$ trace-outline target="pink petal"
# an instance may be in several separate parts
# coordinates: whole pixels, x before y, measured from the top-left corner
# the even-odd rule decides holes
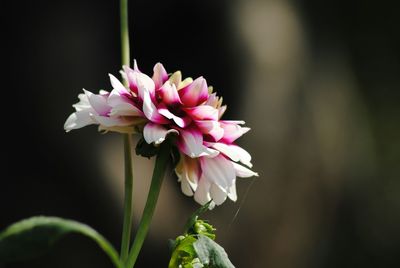
[[[223,136],[224,135],[224,131],[221,127],[218,121],[206,120],[196,120],[195,122],[197,126],[204,134],[208,134],[209,135],[216,141],[220,140]]]
[[[207,148],[207,147],[203,145],[203,138],[201,133],[197,130],[193,128],[191,129],[179,130],[180,134],[178,142],[178,147],[180,151],[192,158],[203,156],[211,157],[215,157],[219,152],[213,149]]]
[[[128,67],[124,66],[124,70],[128,79],[129,86],[131,90],[139,95],[140,99],[143,99],[143,88],[148,89],[146,90],[150,92],[151,97],[154,98],[155,90],[155,85],[153,80],[148,76],[136,70],[133,70]]]
[[[150,121],[161,124],[165,124],[169,123],[169,120],[167,119],[159,113],[156,107],[152,101],[150,97],[150,94],[146,88],[143,88],[143,111],[145,115]]]
[[[175,133],[179,134],[178,130],[173,129],[169,129],[169,130],[166,129],[160,125],[149,122],[145,126],[143,131],[143,135],[146,142],[149,144],[153,143],[158,144],[162,143],[165,139],[168,133]]]
[[[164,83],[164,82],[168,80],[168,75],[165,69],[161,63],[158,63],[154,66],[153,71],[154,72],[153,75],[152,79],[154,82],[156,90],[157,89],[159,89]]]
[[[160,88],[159,93],[159,94],[162,100],[166,105],[173,106],[178,104],[182,104],[177,90],[175,85],[173,84],[169,81],[168,81]]]
[[[220,140],[223,141],[225,143],[231,143],[237,139],[250,130],[250,128],[240,126],[235,123],[228,123],[220,121],[221,122],[221,126],[224,130],[224,135],[222,139]]]
[[[199,77],[190,84],[178,91],[182,102],[185,106],[190,107],[196,106],[204,102],[208,99],[208,91],[207,84],[205,79],[201,77]]]
[[[218,119],[218,110],[215,108],[211,106],[207,105],[202,105],[200,106],[199,106],[191,108],[184,108],[184,111],[195,120],[212,120],[217,121]]]
[[[192,121],[190,117],[186,116],[182,118],[175,115],[168,110],[165,106],[165,105],[160,104],[159,109],[158,107],[158,112],[162,115],[169,119],[173,120],[179,127],[184,128],[189,125],[191,121]]]

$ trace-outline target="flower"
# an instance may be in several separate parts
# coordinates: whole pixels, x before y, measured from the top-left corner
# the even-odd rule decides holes
[[[244,177],[259,176],[248,168],[252,167],[250,154],[234,142],[251,129],[243,126],[244,121],[220,120],[227,107],[222,104],[222,99],[216,95],[203,77],[195,79],[187,78],[183,80],[180,70],[169,76],[161,63],[157,63],[153,69],[153,74],[151,78],[140,71],[135,60],[134,69],[124,66],[121,74],[127,85],[126,87],[116,78],[110,74],[112,92],[102,91],[97,95],[85,90],[83,94],[79,95],[80,102],[72,106],[77,110],[69,116],[64,126],[66,131],[83,127],[92,124],[99,124],[99,130],[126,133],[142,132],[145,141],[156,146],[163,142],[170,133],[176,135],[176,145],[180,153],[180,159],[175,169],[183,194],[194,197],[197,202],[203,205],[212,200],[219,206],[228,198],[236,202],[236,177]]]

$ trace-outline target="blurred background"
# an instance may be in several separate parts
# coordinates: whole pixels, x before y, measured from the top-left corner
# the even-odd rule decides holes
[[[400,44],[398,6],[384,2],[368,1],[211,0],[171,1],[130,0],[130,22],[132,58],[136,58],[142,71],[150,73],[155,62],[161,61],[169,72],[181,69],[184,76],[204,76],[229,106],[225,119],[244,119],[253,130],[238,141],[253,155],[254,170],[261,174],[257,179],[241,179],[237,181],[239,200],[235,203],[229,201],[205,215],[218,229],[217,240],[227,251],[233,263],[238,267],[298,268],[327,267],[400,267]],[[53,215],[75,219],[87,223],[102,233],[119,249],[122,224],[122,193],[123,171],[122,138],[116,134],[100,135],[94,126],[66,134],[62,127],[83,87],[94,92],[100,89],[111,90],[107,73],[117,75],[120,68],[119,13],[118,1],[38,0],[34,1],[2,1],[2,63],[3,101],[0,200],[0,230],[20,219],[35,215]],[[139,257],[139,267],[167,267],[169,256],[167,240],[180,234],[187,218],[198,206],[193,200],[180,193],[179,185],[171,171],[165,181],[149,236]],[[73,235],[62,240],[45,256],[26,262],[0,264],[0,268],[73,267],[111,267],[111,263],[91,240]],[[134,192],[135,227],[142,209],[153,164],[151,160],[134,158],[136,177]]]

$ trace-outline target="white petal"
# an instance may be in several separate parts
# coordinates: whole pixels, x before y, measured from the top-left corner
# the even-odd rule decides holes
[[[227,156],[232,160],[236,162],[241,162],[246,165],[250,167],[252,167],[251,160],[251,156],[247,151],[240,147],[232,144],[230,145],[223,143],[213,143],[212,147],[221,152]]]
[[[219,155],[213,158],[208,158],[204,157],[200,158],[201,168],[203,173],[203,177],[213,183],[217,185],[223,191],[227,192],[229,188],[233,183],[236,177],[235,170],[232,164],[233,162],[230,161],[223,156]]]
[[[232,185],[229,189],[228,193],[228,197],[233,201],[235,201],[233,202],[237,201],[237,196],[236,185],[235,180]]]
[[[193,191],[191,187],[189,182],[186,180],[181,180],[181,189],[183,193],[187,196],[193,196]]]
[[[207,147],[203,145],[203,139],[202,135],[198,130],[190,129],[180,130],[180,138],[178,142],[178,147],[180,151],[192,158],[203,156],[212,157],[218,156],[219,152],[213,149]]]
[[[177,125],[182,128],[186,127],[191,121],[192,120],[188,117],[181,118],[177,116],[172,113],[165,107],[166,108],[162,107],[164,108],[159,108],[158,111],[159,113],[169,119],[172,119],[176,124]]]
[[[202,205],[204,205],[210,201],[211,201],[210,190],[211,185],[210,182],[205,179],[206,178],[201,177],[197,188],[195,192],[194,197],[195,201]]]
[[[143,112],[139,109],[133,105],[129,103],[120,103],[111,109],[110,116],[144,116]]]
[[[226,192],[221,190],[216,184],[212,184],[210,190],[211,197],[213,201],[214,201],[216,205],[220,205],[225,201],[227,197],[227,193]]]
[[[248,178],[248,177],[257,176],[257,177],[259,176],[258,173],[254,172],[247,168],[239,164],[232,162],[230,163],[232,163],[237,177]]]
[[[127,92],[127,90],[123,84],[114,76],[111,74],[109,74],[111,84],[113,88],[114,89],[121,93],[126,92]]]
[[[144,128],[143,133],[144,138],[148,144],[149,144],[153,143],[158,144],[162,143],[165,139],[168,133],[175,133],[179,134],[178,130],[173,129],[169,129],[169,130],[166,129],[160,125],[149,122]]]
[[[95,124],[93,120],[90,115],[90,110],[86,109],[88,110],[84,110],[78,111],[70,115],[67,119],[64,125],[64,127],[65,131],[69,132],[71,130],[81,128],[88,125]]]
[[[80,101],[72,106],[77,110],[75,111],[78,111],[85,110],[89,108],[91,108],[91,106],[89,102],[87,95],[82,93],[78,95],[78,97]]]
[[[111,107],[107,104],[107,97],[102,95],[93,94],[93,93],[84,89],[84,91],[87,97],[90,104],[95,111],[100,115],[105,115],[109,112]]]
[[[127,120],[123,120],[122,118],[114,117],[102,116],[96,115],[92,115],[92,118],[99,124],[104,126],[105,127],[123,126],[127,126],[131,124],[131,122]]]

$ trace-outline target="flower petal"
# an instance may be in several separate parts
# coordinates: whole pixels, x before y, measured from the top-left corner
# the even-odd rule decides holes
[[[254,172],[247,168],[239,164],[232,162],[237,178],[238,177],[246,178],[254,176],[259,176],[258,173]]]
[[[152,79],[154,82],[156,90],[157,89],[161,87],[164,83],[164,82],[168,80],[168,75],[165,69],[161,63],[157,63],[154,67],[153,70],[153,74]]]
[[[233,201],[235,201],[233,202],[237,201],[237,197],[236,184],[236,180],[235,180],[232,185],[229,189],[228,193],[228,197]]]
[[[172,129],[168,129],[170,130],[165,129],[163,126],[149,122],[145,126],[143,131],[143,135],[145,140],[148,144],[150,144],[154,142],[156,145],[162,143],[165,139],[168,133],[175,133],[179,134],[178,130]]]
[[[111,109],[110,114],[110,116],[134,116],[143,117],[144,115],[142,111],[140,109],[133,105],[129,103],[120,103]]]
[[[155,87],[154,81],[148,76],[136,70],[132,70],[132,69],[126,66],[124,66],[124,70],[127,77],[130,89],[135,93],[139,95],[140,99],[143,99],[143,90],[145,87],[152,97],[154,97]]]
[[[162,115],[169,119],[172,119],[179,127],[184,128],[189,125],[191,121],[192,121],[190,117],[186,116],[182,118],[175,115],[168,110],[165,106],[161,104],[159,108],[158,107],[158,112]]]
[[[126,93],[128,92],[124,85],[114,76],[111,74],[109,74],[111,84],[113,88],[114,89],[121,94]]]
[[[170,121],[160,114],[151,99],[150,94],[146,88],[143,88],[143,111],[145,115],[150,121],[161,124],[165,124],[170,123],[168,122]]]
[[[211,197],[210,192],[211,183],[206,179],[202,176],[199,181],[198,186],[195,192],[194,197],[195,201],[199,203],[200,205],[204,205],[210,201],[211,201]]]
[[[232,162],[227,159],[221,155],[211,158],[201,157],[200,160],[201,167],[203,174],[204,178],[217,185],[222,191],[228,192],[228,190],[232,185],[236,177],[235,170]]]
[[[101,115],[105,115],[109,112],[111,108],[107,103],[107,97],[103,95],[98,95],[84,89],[83,90],[84,92],[87,97],[89,102],[91,106],[96,112],[97,114]]]
[[[161,88],[160,87],[159,94],[162,100],[162,102],[166,104],[167,105],[173,106],[174,105],[182,104],[177,90],[175,84],[173,84],[169,81],[167,81]]]
[[[201,105],[191,108],[184,108],[184,111],[195,120],[212,120],[217,121],[218,119],[218,110],[215,108],[211,106],[207,105]]]
[[[199,77],[186,87],[182,88],[179,92],[180,97],[183,104],[188,107],[192,107],[200,104],[204,102],[208,99],[208,90],[206,81],[203,77]]]
[[[64,128],[66,132],[68,132],[74,129],[78,129],[88,125],[95,124],[93,120],[90,115],[90,109],[85,109],[87,110],[81,110],[71,114],[67,119],[64,125]]]
[[[223,136],[224,135],[224,131],[222,127],[221,129],[219,122],[218,121],[206,120],[196,120],[195,122],[197,126],[204,134],[208,134],[209,135],[216,141],[220,140]]]
[[[225,121],[219,121],[221,122],[221,126],[224,130],[224,135],[222,139],[220,140],[228,144],[231,143],[237,139],[250,130],[250,128],[246,127],[242,127],[235,123],[228,123]]]
[[[227,192],[224,191],[219,187],[215,184],[211,184],[210,190],[210,194],[212,199],[215,203],[216,205],[220,205],[226,200],[227,196]]]
[[[203,138],[201,133],[196,129],[192,128],[190,129],[184,129],[186,130],[181,129],[179,130],[180,134],[177,145],[180,151],[185,154],[192,158],[203,156],[212,157],[218,156],[219,152],[213,149],[207,147],[203,145]]]
[[[232,144],[229,145],[224,143],[214,143],[211,147],[219,151],[228,157],[232,160],[236,162],[240,162],[246,165],[251,168],[252,166],[251,161],[251,156],[247,151],[240,147],[236,145]]]
[[[128,120],[124,120],[123,118],[116,117],[112,117],[97,115],[91,115],[91,116],[94,120],[96,122],[101,125],[102,125],[105,127],[123,126],[127,126],[131,124],[132,123]]]
[[[198,159],[194,159],[181,154],[181,157],[179,162],[176,168],[175,169],[178,179],[181,183],[181,188],[184,194],[188,196],[192,196],[193,195],[193,191],[196,191],[200,177],[201,173],[199,164]]]

